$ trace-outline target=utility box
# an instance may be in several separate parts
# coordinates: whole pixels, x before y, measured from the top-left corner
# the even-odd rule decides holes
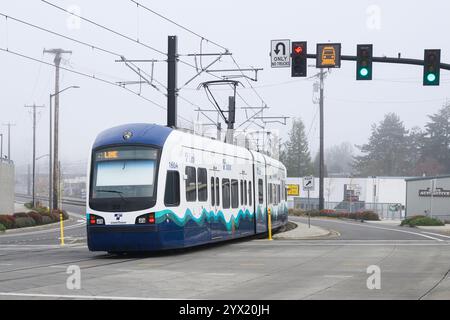
[[[13,162],[10,161],[0,160],[0,214],[14,214],[15,184],[15,168]]]

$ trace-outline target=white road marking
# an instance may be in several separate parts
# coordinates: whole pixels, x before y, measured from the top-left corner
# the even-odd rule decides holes
[[[172,298],[146,298],[142,297],[112,296],[102,296],[80,295],[71,295],[49,294],[44,294],[22,293],[0,292],[0,296],[19,297],[25,297],[44,298],[67,299],[95,300],[176,300]]]
[[[362,225],[354,223],[350,223],[339,221],[334,221],[332,222],[350,225],[358,227],[362,227],[375,229],[391,231],[396,232],[411,234],[423,237],[437,241],[441,242],[444,241],[444,240],[426,235],[421,233],[414,232],[389,228],[379,227],[366,225]]]
[[[37,231],[25,232],[20,232],[9,234],[4,234],[0,235],[0,239],[6,238],[17,237],[32,235],[35,235],[48,233],[59,232],[60,230],[59,225],[58,228]],[[85,225],[86,223],[84,222],[82,223],[81,223],[69,226],[65,226],[63,230],[69,230],[78,228]]]
[[[71,249],[75,248],[78,249],[87,249],[87,245],[69,244],[64,245],[66,246],[54,245],[23,245],[13,244],[10,244],[6,245],[1,245],[0,247],[0,251],[9,251],[16,250],[16,251],[21,249],[25,251],[25,250],[46,249],[62,249],[66,248]]]
[[[436,236],[442,237],[450,239],[450,236],[448,236],[440,234],[428,232],[422,231],[423,233]]]

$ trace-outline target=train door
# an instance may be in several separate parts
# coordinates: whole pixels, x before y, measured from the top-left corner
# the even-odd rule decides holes
[[[223,215],[220,204],[220,184],[219,171],[215,166],[210,172],[210,182],[211,204],[211,209],[209,221],[210,227],[211,240],[218,240],[222,238],[220,230],[221,218],[220,216]]]

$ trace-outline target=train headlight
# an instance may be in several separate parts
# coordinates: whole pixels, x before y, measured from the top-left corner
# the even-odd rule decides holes
[[[138,224],[146,224],[147,220],[146,217],[139,217],[138,220]]]
[[[105,220],[103,218],[96,215],[90,214],[89,217],[89,225],[105,225]]]
[[[146,224],[155,224],[156,222],[155,213],[150,213],[141,216],[136,219],[136,224],[141,224],[139,225]]]

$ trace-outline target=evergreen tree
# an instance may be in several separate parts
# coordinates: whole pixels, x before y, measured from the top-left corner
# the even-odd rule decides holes
[[[395,113],[390,113],[385,116],[384,120],[380,122],[378,126],[375,123],[372,127],[372,134],[367,144],[358,147],[363,155],[355,157],[355,168],[360,176],[407,176],[410,169],[408,166],[408,132],[405,128],[399,117]]]
[[[450,104],[447,104],[435,114],[428,117],[432,120],[426,124],[426,132],[422,149],[422,169],[427,171],[420,174],[432,175],[437,174],[446,174],[450,173]],[[424,163],[433,164],[433,165],[424,166]]]
[[[313,173],[315,177],[320,177],[320,152],[318,152],[315,157],[312,166],[313,164]],[[325,162],[324,169],[324,177],[328,177],[328,169],[327,162]]]
[[[325,154],[325,163],[330,174],[347,174],[351,175],[353,172],[353,145],[348,142],[344,142],[339,145],[333,146],[326,149]]]
[[[289,177],[303,177],[312,174],[312,169],[311,158],[307,138],[305,132],[305,126],[301,119],[294,119],[289,135],[289,140],[285,144],[280,156],[281,161],[284,163],[287,169]]]

